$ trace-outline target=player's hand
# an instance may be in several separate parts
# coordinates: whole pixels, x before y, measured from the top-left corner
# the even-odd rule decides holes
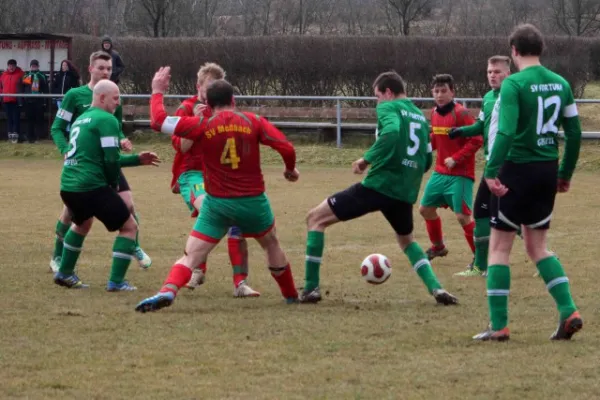
[[[454,127],[455,128],[451,128],[448,134],[449,139],[451,139],[451,140],[462,136],[462,130],[463,129]]]
[[[204,104],[197,104],[194,108],[193,112],[196,117],[199,117],[203,115],[204,110],[208,108],[208,106]]]
[[[140,153],[139,153],[138,157],[139,155],[141,165],[147,165],[158,166],[161,162],[161,161],[158,156],[154,153],[149,151],[145,151]]]
[[[362,174],[366,169],[368,165],[368,163],[362,158],[359,159],[352,163],[352,169],[354,174]]]
[[[130,152],[133,150],[133,146],[131,141],[129,139],[125,138],[120,141],[120,148],[126,152]]]
[[[170,67],[169,66],[165,67],[160,67],[158,71],[155,74],[152,81],[152,93],[155,94],[159,93],[164,94],[168,90],[170,79]]]
[[[451,169],[455,167],[456,165],[456,161],[451,157],[447,157],[444,161],[444,163],[448,169]]]
[[[570,187],[570,181],[558,178],[557,188],[557,192],[561,193],[565,193],[569,191]]]
[[[296,168],[293,170],[286,170],[284,171],[284,175],[285,179],[291,182],[296,182],[299,178],[299,172]]]
[[[490,190],[495,196],[500,197],[504,196],[508,191],[508,188],[501,183],[499,179],[495,178],[486,178],[485,180]]]

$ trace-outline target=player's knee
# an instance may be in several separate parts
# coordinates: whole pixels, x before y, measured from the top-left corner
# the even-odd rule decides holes
[[[437,217],[436,210],[435,208],[423,206],[421,205],[419,208],[419,212],[422,217],[426,219],[434,219]]]
[[[458,213],[457,212],[456,217],[461,226],[464,226],[469,224],[472,220],[472,217],[473,216],[460,213]]]
[[[404,235],[400,235],[396,234],[397,241],[402,251],[403,251],[414,241],[413,236],[412,234]]]
[[[319,221],[320,217],[319,207],[315,207],[308,212],[306,218],[306,223],[310,230],[316,226],[317,226]]]

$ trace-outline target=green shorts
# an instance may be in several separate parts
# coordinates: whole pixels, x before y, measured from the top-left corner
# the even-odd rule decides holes
[[[466,177],[460,176],[445,175],[435,172],[433,172],[426,185],[421,201],[421,205],[425,207],[450,207],[455,213],[459,213],[467,215],[471,215],[472,211],[473,193],[473,180]]]
[[[180,188],[180,193],[184,200],[190,211],[194,214],[195,208],[193,204],[196,199],[206,194],[204,188],[204,184],[203,173],[199,171],[187,171],[180,175],[178,179],[178,183]]]
[[[209,242],[217,243],[223,238],[231,226],[239,227],[244,237],[261,237],[268,233],[274,226],[274,218],[270,204],[265,193],[258,196],[237,198],[219,198],[211,196],[207,194],[203,202],[199,217],[197,219],[191,235]]]

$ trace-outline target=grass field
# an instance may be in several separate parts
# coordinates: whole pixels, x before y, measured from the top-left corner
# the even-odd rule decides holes
[[[112,238],[98,222],[84,245],[78,274],[93,287],[86,291],[70,291],[53,284],[48,268],[55,222],[61,207],[58,191],[60,164],[52,145],[0,145],[0,197],[3,244],[0,248],[0,399],[517,399],[600,398],[597,354],[600,338],[596,234],[600,236],[597,168],[600,163],[600,145],[595,142],[584,145],[580,170],[576,173],[571,192],[558,197],[550,244],[564,263],[586,327],[571,343],[552,343],[547,339],[556,327],[557,313],[541,279],[531,277],[536,267],[527,261],[520,241],[515,245],[510,306],[512,338],[508,343],[473,343],[471,336],[486,327],[487,311],[484,279],[452,277],[471,260],[461,231],[450,212],[442,212],[449,256],[433,263],[441,282],[462,301],[459,307],[437,306],[395,245],[391,229],[379,214],[329,229],[321,275],[324,300],[318,305],[285,305],[265,266],[264,257],[256,243],[250,243],[250,283],[263,294],[259,299],[233,299],[231,273],[225,246],[220,245],[209,259],[208,282],[195,292],[183,291],[171,308],[144,315],[133,312],[136,303],[158,289],[173,262],[180,256],[192,222],[181,199],[169,192],[170,162],[158,168],[135,168],[126,170],[141,218],[141,243],[155,262],[146,272],[133,263],[127,278],[140,289],[133,293],[108,294],[103,290],[109,272]],[[301,180],[294,185],[283,180],[276,156],[266,152],[266,180],[282,243],[290,258],[298,286],[304,282],[305,213],[329,194],[357,181],[348,166],[363,150],[299,146]],[[394,267],[390,280],[380,287],[366,284],[358,273],[361,260],[373,251],[387,254]],[[422,246],[428,245],[424,225],[416,215],[415,234]],[[150,142],[140,148],[156,148],[163,154],[171,154],[165,142]]]

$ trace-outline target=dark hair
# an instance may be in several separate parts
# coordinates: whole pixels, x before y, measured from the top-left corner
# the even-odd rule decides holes
[[[395,95],[406,94],[406,85],[404,81],[400,75],[396,72],[392,70],[387,72],[381,73],[375,80],[373,84],[373,88],[377,88],[381,92],[385,92],[388,88]]]
[[[448,86],[450,90],[454,91],[454,80],[452,75],[448,74],[438,74],[433,77],[432,82],[432,89],[436,86],[441,86],[448,85]]]
[[[509,39],[509,45],[514,48],[519,55],[524,56],[539,56],[543,53],[545,45],[544,44],[544,39],[542,33],[533,24],[521,24],[516,27]]]
[[[17,61],[14,59],[9,59],[7,63],[7,65],[15,65],[15,66],[17,65]]]
[[[232,85],[227,81],[223,79],[215,80],[207,89],[206,96],[208,105],[212,108],[232,106],[233,102],[233,96],[234,90]]]
[[[78,80],[80,79],[80,74],[78,69],[73,63],[73,62],[67,59],[63,59],[60,64],[60,70],[62,70],[62,65],[63,63],[67,63],[69,71],[71,72],[74,77]]]

